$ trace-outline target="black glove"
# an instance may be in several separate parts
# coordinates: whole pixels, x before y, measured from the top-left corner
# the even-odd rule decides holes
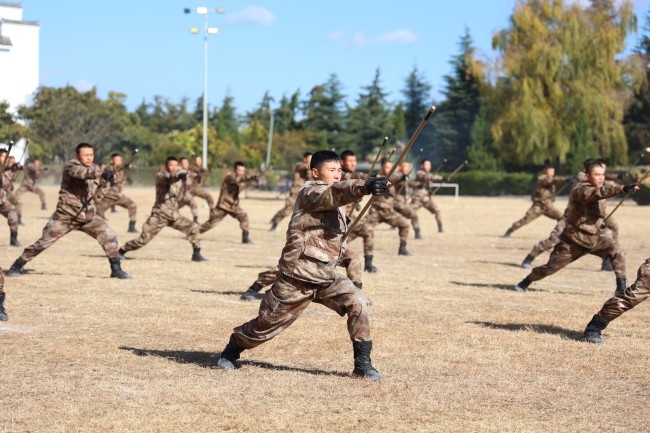
[[[103,179],[107,182],[112,182],[114,178],[114,174],[112,172],[108,171],[104,171],[101,175],[102,179]]]
[[[256,181],[258,180],[258,176],[256,175],[254,175],[250,177],[251,182],[252,181]]]
[[[623,191],[627,194],[632,194],[636,192],[634,188],[638,185],[635,183],[632,184],[628,184],[623,187]]]
[[[12,168],[15,170],[22,170],[23,168],[23,166],[19,163],[15,163]]]
[[[387,192],[388,188],[388,179],[384,177],[378,178],[373,176],[368,178],[364,185],[367,190],[369,194],[376,195],[383,195]]]
[[[187,174],[186,172],[182,172],[178,174],[178,178],[182,180],[183,181],[185,181],[187,178]]]

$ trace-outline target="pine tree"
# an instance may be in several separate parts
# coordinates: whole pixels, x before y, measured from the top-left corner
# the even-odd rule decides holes
[[[345,97],[342,92],[342,86],[336,74],[332,74],[325,83],[314,86],[309,93],[309,99],[303,103],[302,110],[304,118],[301,123],[301,127],[305,132],[308,145],[316,149],[326,149],[339,147],[341,143],[341,137],[344,127],[343,120],[342,103]]]
[[[630,152],[634,154],[642,152],[650,146],[650,86],[647,84],[650,83],[650,10],[645,16],[644,32],[635,51],[636,60],[640,62],[641,67],[645,70],[645,81],[634,94],[630,107],[624,119],[625,132],[629,147]],[[636,161],[636,155],[631,159]]]

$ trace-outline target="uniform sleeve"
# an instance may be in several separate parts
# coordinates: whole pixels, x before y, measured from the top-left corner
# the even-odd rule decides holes
[[[86,180],[89,179],[96,179],[100,177],[101,171],[98,165],[93,164],[91,167],[87,167],[80,163],[67,163],[64,168],[64,172],[69,176],[76,179]]]
[[[580,199],[588,203],[592,203],[618,195],[623,191],[623,186],[618,184],[606,184],[599,188],[589,184],[583,184],[578,186],[574,192]]]
[[[365,182],[362,180],[349,180],[336,183],[330,185],[316,184],[302,189],[298,200],[302,203],[300,206],[304,212],[320,212],[332,210],[354,202],[368,193],[365,187]]]

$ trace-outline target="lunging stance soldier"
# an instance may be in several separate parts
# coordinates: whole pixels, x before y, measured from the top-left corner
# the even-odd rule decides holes
[[[34,161],[29,163],[25,167],[23,180],[20,186],[16,191],[16,196],[18,200],[26,192],[30,192],[38,194],[41,205],[41,210],[47,210],[45,193],[36,183],[41,176],[44,169],[41,169],[41,163],[39,159],[35,159]]]
[[[436,217],[437,224],[439,233],[444,231],[441,216],[440,209],[432,198],[431,184],[437,182],[444,182],[445,178],[434,173],[431,173],[432,164],[430,160],[424,159],[420,165],[420,170],[417,171],[416,175],[416,179],[417,184],[413,193],[411,203],[411,207],[416,211],[421,207],[423,207]]]
[[[103,218],[105,217],[105,212],[110,208],[115,205],[128,209],[129,219],[128,233],[137,233],[136,224],[136,220],[137,206],[133,200],[126,196],[123,192],[123,186],[126,181],[126,174],[125,170],[127,167],[123,166],[123,161],[122,156],[118,153],[114,153],[111,157],[111,161],[109,166],[104,169],[113,174],[113,179],[108,190],[102,199],[97,201],[97,214]]]
[[[13,196],[13,181],[16,171],[23,168],[18,164],[12,163],[8,159],[5,169],[0,178],[0,214],[7,218],[7,222],[10,230],[10,245],[20,247],[21,245],[18,240],[18,230],[19,220],[17,211],[14,205],[16,202]],[[7,157],[7,149],[0,149],[0,166],[3,166]]]

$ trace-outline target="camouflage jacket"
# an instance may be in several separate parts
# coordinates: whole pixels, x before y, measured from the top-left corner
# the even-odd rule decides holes
[[[567,179],[563,177],[558,177],[556,176],[552,178],[545,174],[538,177],[532,199],[533,202],[542,203],[552,202],[555,197],[555,186],[563,183],[567,182]]]
[[[413,188],[418,187],[420,183],[415,180],[412,180],[408,175],[398,172],[393,175],[391,182],[394,184],[393,192],[395,199],[402,201],[406,201],[408,190],[408,188]]]
[[[290,195],[294,196],[300,191],[307,181],[312,180],[310,166],[302,161],[295,164],[293,171],[293,178]]]
[[[354,179],[361,179],[365,181],[368,176],[365,174],[357,172],[347,172],[343,171],[341,178],[342,181]],[[354,213],[355,215],[357,205],[361,203],[361,199],[351,203],[346,206],[346,213],[350,219],[354,219]]]
[[[2,175],[1,181],[0,196],[0,205],[4,204],[9,198],[13,191],[13,182],[15,175],[16,171],[14,167],[6,167]]]
[[[188,178],[192,178],[191,188],[199,188],[204,186],[205,184],[207,169],[197,166],[194,163],[189,169]]]
[[[328,185],[321,181],[308,181],[298,195],[287,233],[286,244],[282,251],[279,267],[283,274],[299,280],[315,284],[330,284],[338,276],[335,267],[345,251],[345,244],[341,240],[348,227],[348,221],[345,211],[345,206],[363,197],[367,192],[364,180],[348,180]]]
[[[579,245],[588,248],[592,248],[597,244],[606,215],[606,199],[617,195],[623,191],[623,186],[613,183],[608,183],[599,188],[596,187],[587,182],[582,182],[575,187],[570,194],[569,201],[565,215],[567,224],[562,236],[567,238]]]
[[[113,173],[114,177],[106,194],[106,196],[111,196],[118,197],[122,194],[123,186],[126,181],[126,175],[124,167],[118,171],[117,171],[119,167],[116,167],[111,165],[106,167],[106,171]]]
[[[25,167],[24,176],[22,183],[23,184],[28,187],[33,187],[36,183],[37,179],[39,179],[41,175],[41,171],[40,167],[37,169],[35,168],[34,163],[30,163]]]
[[[151,212],[156,212],[164,215],[170,218],[174,218],[174,214],[178,212],[178,204],[185,194],[186,188],[186,184],[179,176],[185,170],[179,170],[173,174],[165,170],[161,170],[156,177],[156,200]]]
[[[379,210],[392,209],[394,204],[395,190],[396,181],[399,179],[400,174],[393,174],[390,180],[391,185],[388,190],[384,195],[378,195],[374,197],[372,204],[370,208],[371,211],[375,210]]]
[[[444,177],[434,173],[427,172],[423,170],[418,170],[416,173],[416,180],[417,184],[415,188],[424,190],[429,191],[431,190],[431,184],[443,181]]]
[[[101,198],[109,186],[101,179],[101,170],[98,164],[93,164],[88,167],[84,166],[78,159],[73,159],[66,162],[64,166],[57,205],[56,213],[62,213],[82,221],[87,221],[91,220],[95,212],[95,202],[94,198]]]
[[[253,176],[237,176],[234,172],[228,174],[223,181],[218,201],[216,207],[230,212],[234,211],[239,205],[239,194],[244,188],[247,183],[253,180]]]

